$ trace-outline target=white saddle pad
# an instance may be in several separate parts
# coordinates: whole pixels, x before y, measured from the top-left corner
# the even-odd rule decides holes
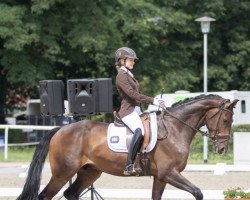
[[[113,124],[115,123],[111,123],[108,128],[107,138],[107,142],[109,147],[112,151],[119,152],[128,152],[127,143],[127,139],[128,137],[132,137],[132,134],[129,134],[129,132],[127,128],[125,127],[118,127]],[[144,151],[145,152],[149,152],[155,147],[157,140],[157,125],[156,114],[154,111],[152,114],[151,112],[149,116],[150,118],[150,127],[151,135],[150,139],[149,144]]]

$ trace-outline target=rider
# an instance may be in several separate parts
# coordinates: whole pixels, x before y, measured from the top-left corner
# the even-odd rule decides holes
[[[139,91],[139,83],[131,72],[133,68],[135,63],[135,59],[138,59],[135,52],[131,49],[127,47],[120,47],[115,53],[115,63],[118,73],[116,77],[116,86],[119,93],[122,99],[120,108],[118,112],[118,115],[121,119],[130,129],[134,133],[128,151],[128,156],[126,165],[124,171],[124,175],[132,175],[134,171],[134,162],[136,155],[140,148],[144,134],[143,125],[139,116],[142,112],[141,110],[140,103],[153,104],[163,108],[165,107],[164,100],[158,99],[144,95]]]

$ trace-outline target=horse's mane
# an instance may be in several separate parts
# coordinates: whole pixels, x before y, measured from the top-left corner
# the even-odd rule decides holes
[[[173,104],[172,104],[171,108],[174,108],[178,106],[183,105],[190,102],[203,99],[207,99],[218,98],[222,98],[221,96],[213,94],[205,95],[206,94],[202,94],[200,95],[195,97],[187,98],[178,102],[177,102]]]

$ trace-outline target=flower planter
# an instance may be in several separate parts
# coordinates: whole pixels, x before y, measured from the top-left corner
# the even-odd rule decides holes
[[[236,200],[236,198],[226,198],[223,200]],[[239,199],[246,200],[250,200],[249,198],[241,198]],[[237,197],[237,199],[238,199],[238,198]]]
[[[243,188],[238,187],[236,188],[230,188],[225,191],[223,191],[224,196],[224,200],[234,200],[239,199],[246,200],[250,200],[250,192],[247,192],[242,189]]]

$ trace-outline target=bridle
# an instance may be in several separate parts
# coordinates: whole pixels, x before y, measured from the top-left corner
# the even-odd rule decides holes
[[[221,126],[220,128],[219,125],[220,121],[223,111],[229,112],[232,116],[233,114],[234,113],[230,110],[226,108],[225,109],[225,104],[231,100],[228,99],[226,99],[222,101],[219,106],[219,110],[204,122],[205,125],[207,122],[218,114],[219,114],[219,119],[218,117],[217,124],[215,130],[209,130],[215,132],[211,137],[208,133],[207,136],[214,142],[218,142],[219,139],[221,139],[223,140],[219,142],[222,143],[230,139],[230,135],[221,134],[220,131]]]
[[[217,115],[219,114],[219,117],[217,122],[216,129],[211,131],[213,131],[216,133],[212,136],[211,137],[207,131],[205,132],[192,126],[188,124],[184,121],[174,115],[168,110],[165,107],[163,110],[164,113],[166,113],[192,129],[202,134],[202,136],[206,136],[210,138],[213,142],[218,142],[219,139],[223,139],[225,140],[219,142],[222,143],[230,139],[230,135],[225,135],[220,133],[220,129],[219,125],[222,114],[224,111],[229,112],[232,116],[233,114],[233,112],[225,107],[226,103],[230,101],[229,99],[224,99],[220,104],[218,108],[220,109],[210,117],[204,122],[201,124],[206,124],[206,123]],[[204,118],[206,118],[208,111],[207,112]],[[164,138],[160,138],[160,139],[164,139],[167,137],[162,137]],[[215,108],[217,108],[216,106]]]

